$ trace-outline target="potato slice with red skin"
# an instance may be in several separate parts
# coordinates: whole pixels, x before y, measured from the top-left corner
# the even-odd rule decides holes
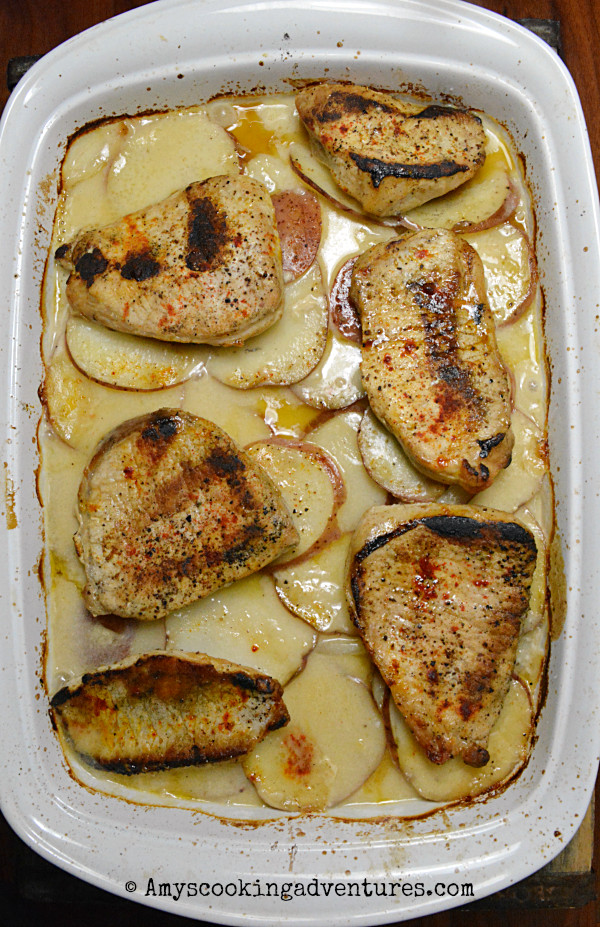
[[[455,231],[480,231],[499,225],[513,214],[520,201],[518,191],[512,186],[504,165],[501,161],[493,167],[484,168],[462,187],[412,210],[405,215],[407,227],[418,228],[446,228]]]
[[[244,770],[266,805],[289,811],[320,811],[337,804],[357,790],[378,766],[385,752],[386,742],[383,722],[367,686],[344,672],[336,657],[314,652],[309,658],[304,669],[284,690],[284,700],[292,719],[286,729],[269,734],[244,760]]]
[[[365,468],[371,477],[384,489],[403,502],[418,502],[435,501],[447,490],[446,486],[431,479],[416,469],[397,440],[376,417],[369,408],[363,416],[358,433],[358,445]]]
[[[508,512],[514,512],[536,494],[540,487],[543,478],[548,469],[547,444],[542,431],[533,420],[516,408],[512,413],[511,426],[515,439],[510,465],[500,472],[492,485],[472,497],[473,504],[502,510]]]
[[[248,446],[247,452],[252,459],[261,466],[279,489],[299,536],[299,543],[275,561],[273,566],[307,559],[313,553],[338,535],[337,512],[345,500],[346,492],[342,476],[335,462],[323,449],[306,442],[288,440],[284,438],[274,438]]]
[[[293,385],[292,389],[305,403],[314,407],[334,410],[346,408],[366,395],[361,376],[361,328],[359,316],[349,297],[350,283],[356,256],[342,264],[335,278],[329,294],[329,328],[326,348],[320,361],[307,377]]]
[[[78,315],[72,315],[68,320],[65,333],[67,350],[71,360],[79,371],[93,380],[115,388],[139,391],[159,390],[184,382],[200,369],[207,354],[207,347],[164,342],[112,330]]]
[[[319,202],[311,193],[302,189],[291,189],[273,193],[271,197],[275,211],[275,217],[281,245],[284,281],[288,282],[299,277],[308,270],[316,258],[321,238],[321,214]]]

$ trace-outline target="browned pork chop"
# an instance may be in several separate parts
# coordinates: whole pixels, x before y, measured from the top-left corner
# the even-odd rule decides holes
[[[265,185],[248,177],[224,175],[196,183],[160,202],[101,229],[82,232],[74,241],[57,248],[56,259],[71,272],[67,284],[67,298],[75,311],[112,329],[167,341],[216,344],[238,343],[265,330],[280,318],[283,308],[283,278],[281,252],[273,205]]]
[[[156,619],[261,568],[298,541],[298,534],[279,492],[265,472],[214,423],[182,411],[163,409],[122,424],[101,443],[87,468],[79,490],[79,529],[75,537],[76,548],[86,572],[87,582],[83,592],[85,604],[93,615],[112,614],[141,619]]]
[[[474,175],[485,159],[485,134],[480,119],[472,113],[449,106],[413,104],[367,87],[334,83],[323,83],[303,89],[296,97],[297,110],[310,135],[317,153],[324,161],[342,190],[356,199],[366,212],[379,216],[396,216],[460,186]]]
[[[245,754],[270,731],[284,726],[290,719],[282,698],[282,687],[277,681],[254,670],[201,654],[155,651],[99,669],[57,692],[51,701],[53,715],[77,751],[105,769],[127,774],[225,760]]]
[[[530,588],[537,557],[536,541],[530,532],[504,512],[470,506],[451,506],[432,503],[375,507],[366,514],[354,534],[350,553],[347,596],[353,618],[400,711],[430,761],[440,764],[457,755],[476,768],[488,762],[487,742],[491,730],[500,713],[514,666],[521,624],[528,607]]]
[[[360,314],[362,327],[362,379],[373,411],[401,443],[417,467],[432,478],[446,483],[458,483],[470,492],[478,492],[491,483],[499,471],[510,463],[514,438],[511,428],[511,394],[509,380],[497,347],[494,322],[487,300],[482,262],[474,249],[457,235],[447,230],[426,230],[374,247],[360,256],[354,267],[350,295]]]

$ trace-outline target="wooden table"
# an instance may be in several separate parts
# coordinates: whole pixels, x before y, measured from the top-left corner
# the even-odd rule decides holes
[[[467,923],[472,927],[596,927],[600,922],[600,884],[593,870],[593,853],[600,861],[600,814],[595,825],[590,811],[573,843],[550,866],[516,886],[470,907],[411,921],[424,927],[453,927]],[[88,927],[105,927],[106,921],[129,927],[176,927],[199,922],[168,915],[104,893],[44,862],[14,835],[0,816],[0,915],[3,924],[17,925],[58,920],[65,927],[84,924]],[[560,25],[561,55],[572,73],[582,101],[594,155],[596,174],[600,179],[600,0],[476,0],[476,4],[516,20],[531,19],[557,21]],[[11,57],[42,54],[70,37],[107,18],[145,4],[146,0],[0,0],[0,67],[3,75]],[[8,98],[8,89],[0,75],[0,111]],[[595,792],[600,799],[600,779]]]

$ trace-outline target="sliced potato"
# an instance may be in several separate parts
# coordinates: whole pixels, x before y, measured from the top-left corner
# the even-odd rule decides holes
[[[515,673],[529,685],[535,700],[536,708],[542,691],[542,674],[548,653],[549,631],[549,617],[548,610],[544,609],[541,619],[536,626],[523,635],[520,641],[515,664]]]
[[[387,494],[369,475],[364,468],[358,447],[357,434],[362,417],[362,410],[350,409],[337,413],[322,425],[310,432],[307,439],[325,449],[336,462],[342,474],[346,487],[346,500],[341,506],[337,515],[338,525],[341,532],[353,531],[363,513],[371,506],[384,504]]]
[[[334,326],[330,326],[324,353],[316,367],[303,379],[292,386],[295,394],[307,404],[316,408],[335,410],[345,408],[366,395],[362,382],[360,367],[361,361],[361,350],[360,345],[344,338]]]
[[[230,805],[242,804],[246,806],[260,807],[261,803],[254,789],[245,776],[240,763],[236,760],[225,760],[215,764],[211,763],[201,766],[179,768],[145,773],[143,777],[111,775],[129,788],[161,795],[167,799],[171,797]]]
[[[342,483],[333,463],[318,448],[300,443],[296,444],[265,442],[249,446],[247,450],[252,459],[262,466],[281,493],[300,537],[299,543],[274,562],[278,564],[294,560],[304,554],[321,538],[331,523],[340,501],[339,496],[343,489]]]
[[[394,227],[371,225],[366,215],[352,217],[345,214],[327,202],[321,201],[322,221],[322,235],[318,258],[321,268],[326,289],[330,293],[335,286],[342,267],[350,260],[356,259],[359,255],[375,244],[388,241],[397,236],[398,230]]]
[[[206,367],[213,376],[230,386],[240,389],[247,389],[266,384],[277,385],[288,385],[303,379],[318,363],[325,349],[327,338],[328,309],[319,269],[315,266],[296,281],[286,286],[284,311],[281,319],[265,332],[247,341],[241,346],[219,348],[210,354]]]
[[[61,241],[71,240],[80,231],[87,228],[98,228],[113,222],[127,214],[162,200],[191,183],[220,174],[239,173],[240,168],[234,140],[223,128],[213,123],[200,108],[190,110],[136,117],[118,123],[102,125],[79,137],[70,152],[75,170],[74,175],[69,175],[67,160],[63,169],[63,179],[67,178],[68,187],[61,196],[58,219]]]
[[[275,153],[263,152],[252,157],[245,165],[244,173],[265,185],[271,194],[288,189],[305,189],[286,159],[282,159]]]
[[[240,168],[234,140],[226,130],[214,123],[201,108],[126,119],[122,124],[126,131],[119,152],[110,169],[107,180],[107,196],[121,216],[144,208],[163,199],[193,183],[221,174],[238,174]]]
[[[357,657],[365,661],[366,671],[354,672],[345,665],[340,667],[350,675],[354,675],[373,686],[373,678],[377,671],[368,654],[361,637],[349,636],[343,633],[329,633],[320,635],[315,651],[319,653],[328,655],[342,661]]]
[[[489,303],[497,325],[505,323],[518,315],[524,305],[531,297],[533,257],[531,244],[529,240],[519,228],[507,222],[500,226],[489,230],[464,235],[465,239],[476,249],[483,263]]]
[[[379,804],[418,799],[417,793],[408,782],[396,764],[389,751],[387,751],[378,767],[359,789],[346,801],[345,806],[369,805],[375,802]],[[381,809],[385,813],[385,808]]]
[[[513,412],[511,424],[515,437],[511,463],[506,469],[501,471],[490,486],[472,498],[473,504],[497,509],[507,512],[514,512],[536,493],[548,466],[546,445],[541,431],[532,420],[516,409]]]
[[[365,684],[370,690],[372,696],[372,678],[376,671],[373,663],[361,639],[357,637],[352,637],[342,634],[326,634],[320,636],[314,651],[314,655],[318,654],[334,660],[339,670],[349,677]]]
[[[219,591],[211,596],[171,613],[166,620],[168,649],[183,650],[190,652],[208,652],[213,656],[231,660],[253,668],[272,676],[283,684],[295,674],[315,644],[316,634],[307,624],[291,614],[279,600],[269,576],[253,575]]]
[[[379,420],[369,408],[363,416],[358,433],[358,446],[365,468],[376,483],[402,502],[421,502],[436,501],[448,487],[429,478],[416,469],[397,440]]]
[[[536,508],[536,502],[545,493],[542,487],[527,504],[516,510],[515,517],[534,535],[538,551],[537,563],[530,590],[528,611],[522,623],[522,633],[525,634],[534,629],[545,620],[547,609],[547,555],[550,538],[543,530],[534,515],[532,509]]]
[[[513,678],[499,718],[491,733],[488,743],[489,763],[478,769],[466,765],[461,758],[454,758],[441,765],[433,763],[425,756],[396,707],[390,701],[390,726],[397,748],[399,765],[407,780],[422,797],[434,801],[446,802],[474,797],[500,785],[515,774],[527,759],[533,731],[533,715],[529,694],[523,682]]]
[[[106,175],[103,170],[85,176],[68,191],[64,190],[60,194],[57,209],[55,228],[53,237],[55,247],[60,243],[73,240],[81,230],[89,228],[100,228],[117,220],[116,209],[106,195]],[[60,269],[60,273],[66,278],[66,272]]]
[[[91,451],[105,435],[123,421],[160,408],[162,404],[177,408],[183,399],[183,388],[178,386],[156,393],[150,391],[144,392],[124,391],[95,382],[80,372],[73,364],[62,346],[55,353],[47,369],[43,392],[49,420],[59,436],[72,447],[87,452]]]
[[[515,321],[497,328],[497,341],[504,362],[512,371],[513,402],[523,413],[533,419],[540,428],[546,428],[547,390],[545,365],[539,353],[543,335],[538,328],[537,313],[529,311]]]
[[[267,805],[289,811],[319,811],[337,804],[358,789],[380,763],[386,746],[384,726],[368,688],[346,674],[331,656],[315,653],[308,659],[305,669],[285,688],[284,699],[292,720],[284,731],[273,732],[244,761],[245,772]]]
[[[506,171],[507,165],[498,151],[487,156],[485,163],[473,178],[456,190],[428,202],[408,212],[406,218],[420,227],[455,229],[463,224],[472,225],[489,222],[494,215],[500,213],[512,192]],[[512,196],[513,212],[518,200]],[[508,217],[502,212],[503,221]]]
[[[61,174],[62,188],[68,191],[78,183],[105,170],[111,165],[119,150],[125,137],[125,130],[120,122],[115,121],[101,124],[94,128],[83,132],[75,138],[69,146],[62,165]]]
[[[350,534],[345,534],[315,553],[308,559],[274,571],[273,576],[277,593],[282,602],[295,614],[321,632],[355,635],[357,632],[349,616],[345,594],[345,568],[350,539]]]
[[[460,486],[456,484],[446,487],[443,493],[436,501],[449,505],[456,504],[460,505],[470,502],[472,498],[472,493]]]
[[[208,352],[206,347],[168,343],[115,331],[77,315],[69,317],[66,329],[67,348],[72,361],[80,371],[91,378],[107,385],[130,390],[154,390],[172,386],[184,381],[201,369]]]

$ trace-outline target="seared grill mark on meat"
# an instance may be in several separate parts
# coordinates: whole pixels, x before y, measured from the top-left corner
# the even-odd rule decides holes
[[[346,92],[334,91],[327,100],[322,110],[315,115],[316,120],[323,124],[336,121],[344,116],[365,115],[373,110],[389,114],[395,113],[393,107],[381,100],[372,99],[362,94],[350,91]]]
[[[353,538],[348,573],[348,602],[355,622],[398,707],[431,762],[443,763],[453,756],[461,756],[468,765],[479,766],[488,762],[487,740],[502,707],[513,670],[522,618],[528,607],[529,593],[538,553],[534,535],[503,512],[466,507],[431,504],[375,508],[364,517]]]
[[[92,285],[96,277],[103,274],[108,266],[108,261],[96,246],[91,252],[84,253],[77,261],[75,268],[76,271],[83,280],[88,288]]]
[[[61,245],[56,249],[54,254],[55,260],[60,261],[64,260],[68,256],[71,246],[67,243]]]
[[[493,448],[498,446],[505,438],[505,433],[499,433],[487,439],[477,439],[477,443],[481,446],[480,457],[485,459]]]
[[[468,111],[446,106],[435,104],[431,104],[418,112],[412,113],[406,117],[410,119],[437,119],[443,117],[455,116],[460,114],[467,115],[475,121],[481,124],[481,119],[474,114],[467,113]]]
[[[458,173],[465,172],[469,169],[467,165],[458,164],[453,161],[445,160],[440,162],[428,164],[421,164],[391,163],[380,159],[363,156],[350,151],[350,157],[360,171],[369,174],[373,186],[377,189],[385,178],[389,177],[416,180],[434,180],[445,177],[450,177]]]
[[[418,306],[423,310],[422,321],[425,338],[425,349],[433,377],[438,377],[439,389],[435,398],[440,410],[440,421],[444,420],[461,409],[467,408],[471,411],[474,422],[481,422],[484,412],[483,399],[474,386],[471,371],[462,363],[459,353],[455,304],[459,292],[460,276],[456,272],[440,287],[433,281],[421,281],[409,282],[406,287],[412,294]],[[435,421],[431,428],[437,431]],[[477,314],[481,322],[481,311]]]
[[[289,716],[282,698],[282,687],[276,680],[251,669],[200,654],[156,651],[86,674],[78,681],[58,691],[51,700],[52,718],[60,724],[78,752],[102,768],[126,774],[225,760],[245,754],[271,730],[275,730],[287,724]]]
[[[167,451],[181,425],[181,420],[176,416],[166,416],[158,412],[150,416],[148,425],[142,430],[136,442],[138,452],[154,466]]]
[[[398,216],[427,201],[455,189],[473,176],[485,158],[485,133],[480,119],[469,112],[434,104],[424,106],[364,87],[325,83],[306,88],[297,95],[296,102],[298,112],[315,145],[318,156],[322,158],[342,190],[356,199],[366,212],[379,216]]]
[[[125,279],[140,282],[155,276],[160,272],[160,263],[154,259],[148,251],[137,253],[132,253],[128,255],[125,262],[120,270],[121,276]]]
[[[149,441],[154,445],[160,442],[167,442],[174,437],[178,429],[179,419],[175,416],[164,416],[157,414],[150,419],[151,423],[143,429],[141,437],[145,441]]]
[[[75,537],[76,548],[86,570],[87,582],[83,595],[91,614],[111,614],[154,620],[268,564],[299,538],[277,489],[264,472],[213,423],[179,411],[161,410],[125,424],[101,444],[85,473],[79,492],[80,529]]]
[[[378,534],[369,539],[354,555],[355,562],[360,563],[377,550],[397,538],[421,524],[441,537],[465,542],[486,540],[490,543],[500,545],[505,542],[519,544],[529,548],[535,555],[536,547],[535,540],[529,531],[516,522],[499,521],[495,522],[489,521],[482,523],[470,517],[444,514],[440,516],[434,515],[404,522],[387,533]]]
[[[236,481],[231,479],[234,475],[245,469],[243,461],[234,455],[228,456],[217,450],[215,450],[206,460],[206,466],[212,470],[215,475],[227,477],[231,485],[235,485]]]
[[[205,272],[220,260],[223,251],[228,241],[227,223],[225,217],[215,206],[209,198],[190,199],[190,214],[188,222],[188,245],[189,249],[185,261],[187,267],[196,272]]]
[[[510,384],[497,348],[494,320],[486,300],[483,267],[474,249],[455,234],[445,230],[426,230],[375,247],[358,258],[354,266],[349,296],[360,313],[363,343],[361,374],[372,410],[398,439],[416,466],[429,476],[444,483],[457,483],[473,493],[485,488],[510,461],[512,448]]]

